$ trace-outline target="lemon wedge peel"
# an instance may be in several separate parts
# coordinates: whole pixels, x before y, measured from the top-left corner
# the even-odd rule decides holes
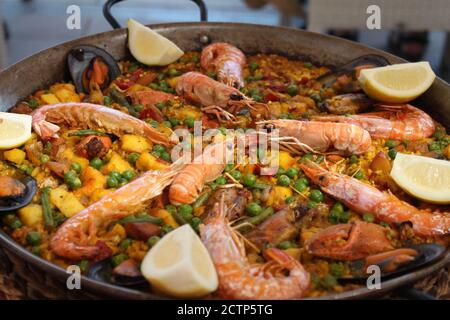
[[[146,65],[153,66],[164,66],[174,62],[180,58],[184,53],[178,46],[168,39],[160,35],[146,26],[133,19],[128,19],[128,44],[130,51],[135,59]]]
[[[433,203],[446,204],[450,204],[450,162],[445,160],[440,160],[421,156],[398,153],[394,161],[391,172],[391,176],[398,185],[405,191],[415,197],[425,201]]]
[[[435,75],[428,62],[418,62],[416,63],[407,63],[375,68],[361,70],[358,79],[363,89],[368,96],[376,100],[387,103],[405,103],[413,100],[428,90],[434,81]]]
[[[144,258],[141,265],[141,271],[143,275],[151,284],[154,288],[163,293],[172,296],[180,298],[198,298],[206,295],[216,290],[218,286],[218,280],[215,268],[207,250],[191,226],[187,224],[178,228],[166,235],[151,248]]]
[[[0,112],[0,149],[9,149],[17,147],[23,145],[26,141],[30,139],[31,133],[32,117],[29,115],[20,114],[4,112]]]

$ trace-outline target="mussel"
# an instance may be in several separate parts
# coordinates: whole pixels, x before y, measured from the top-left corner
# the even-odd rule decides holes
[[[13,211],[23,207],[30,203],[35,194],[37,190],[37,184],[35,179],[27,175],[22,178],[18,179],[12,177],[6,176],[0,176],[0,212],[4,212]]]
[[[119,66],[114,58],[109,53],[102,49],[95,46],[87,45],[81,45],[72,48],[67,57],[67,61],[70,73],[73,80],[78,91],[88,94],[95,89],[103,90],[116,78],[121,74]]]
[[[132,260],[126,260],[119,264],[118,266],[114,267],[111,258],[108,258],[103,260],[91,263],[88,267],[87,276],[95,280],[121,286],[128,287],[140,290],[149,290],[149,283],[141,274],[136,263]]]
[[[340,280],[355,281],[365,281],[371,274],[366,274],[367,267],[370,265],[377,265],[380,269],[382,279],[392,278],[419,268],[435,261],[442,257],[446,250],[442,245],[436,244],[420,244],[406,247],[367,257],[364,259],[353,261],[351,263],[352,275],[340,278]]]
[[[338,95],[324,101],[319,104],[319,109],[324,112],[339,115],[356,114],[369,111],[375,104],[375,102],[363,93],[350,93],[346,94]]]
[[[357,79],[359,75],[359,71],[363,69],[386,66],[390,64],[388,60],[381,56],[373,54],[368,54],[355,59],[315,79],[319,82],[322,83],[324,87],[333,87],[337,93],[343,94],[344,93],[354,93],[360,91],[361,88]]]

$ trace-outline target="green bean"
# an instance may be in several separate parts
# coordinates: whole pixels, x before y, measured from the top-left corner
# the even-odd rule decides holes
[[[197,200],[193,203],[192,207],[195,209],[202,206],[207,201],[210,196],[210,192],[206,192],[202,194],[196,199]]]
[[[161,225],[163,224],[163,219],[145,214],[144,215],[134,216],[128,216],[119,220],[118,223],[123,224],[129,222],[138,222],[136,223],[145,222],[149,222],[154,224]]]
[[[131,107],[128,101],[117,89],[113,88],[109,91],[109,95],[113,101],[122,105],[128,108],[130,108]]]
[[[41,201],[43,209],[43,213],[44,223],[46,227],[46,228],[51,229],[55,226],[54,218],[53,217],[52,210],[49,199],[49,195],[50,189],[49,187],[46,187],[42,189],[41,197]]]
[[[104,136],[108,136],[108,134],[100,131],[89,129],[82,129],[84,130],[80,130],[73,132],[71,132],[67,135],[70,136],[86,136],[91,135]]]
[[[274,209],[271,207],[266,207],[259,215],[252,217],[248,218],[242,221],[244,222],[238,226],[237,229],[239,232],[243,233],[247,232],[251,230],[251,225],[255,226],[260,224],[270,216],[274,213]]]

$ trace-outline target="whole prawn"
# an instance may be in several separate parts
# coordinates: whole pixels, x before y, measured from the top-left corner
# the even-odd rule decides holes
[[[268,117],[268,105],[256,102],[242,93],[237,89],[216,81],[205,75],[195,72],[188,72],[179,77],[176,87],[177,93],[192,102],[203,106],[202,110],[207,113],[211,113],[217,116],[219,120],[233,120],[236,113],[244,107],[248,107],[253,114],[264,117]]]
[[[111,108],[100,105],[85,103],[60,103],[62,104],[47,105],[40,107],[32,113],[32,125],[36,133],[43,139],[58,138],[57,132],[61,129],[58,125],[65,124],[71,127],[97,129],[103,129],[110,133],[120,136],[129,133],[143,136],[148,138],[155,143],[166,145],[170,144],[170,139],[145,122],[132,116]]]
[[[288,120],[270,120],[258,122],[257,124],[259,128],[274,128],[279,130],[280,139],[280,145],[286,147],[298,145],[301,150],[303,146],[317,152],[324,152],[333,146],[336,150],[348,153],[360,154],[367,151],[371,145],[371,138],[368,132],[360,127],[355,125],[343,123],[327,123],[315,121],[310,121]]]
[[[332,115],[318,116],[312,117],[313,120],[330,122],[339,122],[352,124],[360,126],[369,132],[373,138],[379,138],[401,140],[419,140],[431,136],[435,130],[435,125],[431,117],[423,111],[409,104],[403,105],[392,105],[394,106],[380,105],[376,107],[381,111],[346,116]]]
[[[344,203],[353,210],[361,214],[368,213],[372,214],[379,220],[384,222],[397,224],[408,221],[412,223],[414,232],[418,235],[423,236],[441,236],[450,234],[450,216],[446,213],[432,213],[418,209],[411,205],[399,199],[389,192],[381,191],[374,187],[349,176],[329,171],[311,161],[307,161],[299,165],[304,173],[317,185],[321,187],[324,192]]]
[[[223,171],[227,162],[222,158],[226,155],[227,149],[230,150],[234,147],[234,138],[232,139],[228,139],[209,146],[205,150],[203,154],[194,159],[192,163],[188,164],[178,173],[170,187],[169,192],[169,199],[172,204],[189,204],[195,201],[206,183],[215,180]]]
[[[226,299],[296,299],[302,297],[310,284],[310,275],[299,262],[281,250],[274,248],[266,249],[264,254],[268,262],[250,265],[246,258],[244,246],[228,223],[226,217],[226,209],[223,201],[216,204],[208,216],[208,223],[200,225],[200,232],[201,238],[209,253],[215,266],[219,281],[218,295]],[[287,275],[282,271],[287,271]]]
[[[184,166],[179,162],[175,162],[172,166],[161,171],[148,171],[138,178],[113,192],[104,196],[98,201],[81,211],[67,220],[55,233],[50,242],[50,248],[57,255],[70,260],[77,261],[84,259],[90,260],[98,258],[101,253],[101,248],[96,245],[97,241],[97,231],[104,226],[116,219],[120,219],[139,212],[148,204],[150,200],[162,193],[163,189],[171,183],[174,175]]]
[[[246,60],[244,53],[242,51],[228,43],[213,43],[206,47],[202,50],[200,62],[202,67],[207,70],[213,68],[217,74],[218,80],[226,85],[238,88],[245,86],[242,73]]]

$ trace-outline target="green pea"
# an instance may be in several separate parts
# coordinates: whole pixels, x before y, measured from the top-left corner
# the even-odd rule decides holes
[[[388,140],[385,142],[385,146],[389,148],[390,149],[395,147],[396,145],[396,141],[392,140]]]
[[[155,144],[152,149],[152,151],[157,152],[162,152],[166,151],[166,148],[164,146],[157,144]]]
[[[388,153],[388,154],[391,159],[395,159],[397,154],[397,150],[393,148],[394,149],[390,149]]]
[[[121,176],[128,181],[132,180],[134,178],[135,174],[132,170],[127,170],[123,172]]]
[[[360,170],[359,170],[355,173],[354,178],[355,178],[359,180],[361,180],[365,178],[365,177],[364,173]]]
[[[436,129],[433,135],[433,138],[440,140],[444,138],[446,134],[445,130],[437,129]]]
[[[132,239],[128,238],[125,238],[127,239],[122,240],[119,245],[120,248],[123,249],[127,249],[132,243]]]
[[[98,170],[103,166],[103,161],[98,157],[94,157],[94,158],[90,160],[90,166]]]
[[[172,125],[170,121],[166,120],[164,122],[163,120],[163,125],[167,127],[168,128],[172,128]]]
[[[210,187],[212,191],[216,190],[218,185],[214,182],[210,182],[212,183],[209,183],[209,187]]]
[[[344,212],[339,212],[339,222],[343,223],[347,223],[349,221],[350,217],[351,216],[350,211],[342,211]]]
[[[293,248],[297,247],[297,245],[291,241],[287,240],[280,242],[277,246],[279,249],[284,250],[291,248]]]
[[[247,173],[244,177],[243,179],[244,185],[250,187],[254,186],[257,180],[257,179],[255,175],[251,173]]]
[[[288,177],[293,179],[297,175],[299,170],[296,168],[291,168],[293,167],[289,168],[286,172],[286,174]]]
[[[122,176],[119,172],[115,171],[110,171],[109,173],[109,177],[114,178],[117,180],[119,180]]]
[[[111,176],[107,178],[107,184],[108,188],[114,188],[118,187],[119,183],[119,180],[117,178],[113,177],[111,177]]]
[[[280,176],[286,174],[286,170],[282,167],[280,166],[276,174],[276,176]]]
[[[104,96],[103,100],[103,104],[106,106],[110,106],[112,102],[111,98],[108,96]]]
[[[351,155],[350,159],[349,160],[350,164],[354,164],[358,163],[359,159],[358,156],[354,155]]]
[[[133,108],[136,112],[141,112],[144,108],[145,107],[141,104],[136,104],[138,105],[134,105]]]
[[[77,176],[75,172],[71,170],[67,172],[64,175],[64,181],[67,183],[69,183],[77,178]]]
[[[22,227],[22,225],[21,221],[17,218],[14,219],[9,223],[9,227],[13,230],[14,230],[18,229]]]
[[[138,159],[141,156],[137,153],[132,153],[130,154],[129,154],[127,158],[128,160],[128,162],[132,163],[130,164],[135,164]]]
[[[43,153],[40,157],[40,161],[43,165],[44,164],[49,161],[50,161],[50,157],[48,155],[44,154]]]
[[[178,210],[174,205],[168,204],[170,205],[166,205],[165,209],[167,209],[165,210],[172,214],[176,213]]]
[[[302,192],[306,190],[307,189],[307,185],[301,180],[300,179],[298,180],[294,183],[294,187],[297,191]]]
[[[159,90],[159,88],[158,84],[154,83],[150,83],[149,86],[151,89],[155,90]]]
[[[260,95],[254,95],[253,94],[252,99],[257,102],[261,102],[263,101],[263,97]]]
[[[285,201],[286,204],[290,204],[294,202],[295,201],[295,197],[291,196],[290,196],[286,198]]]
[[[294,96],[298,94],[298,86],[294,84],[292,84],[287,87],[287,92],[290,96]]]
[[[259,68],[259,64],[257,62],[253,61],[249,63],[249,68],[253,71],[254,71]]]
[[[223,185],[227,184],[227,179],[225,177],[221,176],[219,177],[215,180],[215,183],[218,185]]]
[[[186,215],[192,215],[193,209],[191,205],[187,204],[181,204],[178,209],[178,212],[182,214],[183,216]]]
[[[216,79],[217,78],[217,74],[215,72],[211,72],[209,70],[206,74],[207,76],[213,79]]]
[[[116,267],[126,260],[128,259],[128,257],[127,255],[123,253],[118,253],[120,254],[117,254],[111,258],[112,263],[114,267]]]
[[[263,75],[261,74],[257,74],[259,75],[255,75],[253,78],[254,81],[258,81],[263,79]]]
[[[77,162],[73,162],[71,165],[71,169],[75,171],[76,173],[80,173],[82,169],[81,165]]]
[[[323,193],[319,190],[315,189],[313,190],[311,190],[309,198],[313,201],[318,202],[322,202],[324,199]]]
[[[308,160],[311,160],[312,161],[314,157],[313,158],[313,154],[309,153],[308,153],[304,155],[303,155],[301,159],[302,162],[304,162]]]
[[[169,120],[173,127],[174,127],[180,124],[180,121],[178,119],[174,118],[169,118]]]
[[[77,189],[81,187],[82,185],[82,183],[81,181],[78,177],[76,178],[72,181],[67,184],[69,185],[71,189]]]
[[[221,133],[223,135],[227,135],[227,129],[223,127],[219,127],[218,129]]]
[[[121,177],[122,178],[118,179],[118,187],[122,187],[124,185],[128,183],[128,182],[125,178]]]
[[[329,270],[332,275],[337,278],[341,278],[344,275],[345,271],[345,267],[343,263],[337,263],[333,262],[329,264]]]
[[[190,223],[191,227],[196,231],[200,230],[199,229],[199,227],[202,222],[202,220],[201,219],[197,217],[193,217]]]
[[[161,227],[161,234],[164,235],[165,235],[170,232],[174,230],[174,228],[170,225],[167,224]]]
[[[322,155],[320,155],[316,158],[315,162],[319,164],[322,162],[324,162],[322,161],[326,158]]]
[[[152,151],[152,155],[153,155],[158,158],[160,158],[162,153],[157,151]]]
[[[51,151],[52,147],[52,143],[49,141],[47,141],[44,146],[44,151],[45,153],[49,153]]]
[[[239,181],[242,177],[242,173],[240,171],[234,170],[235,171],[231,171],[230,174],[235,180]]]
[[[168,72],[167,72],[170,77],[174,77],[180,74],[179,73],[176,69],[171,68],[173,69],[169,69]]]
[[[286,175],[282,175],[278,177],[277,184],[281,186],[288,186],[290,183],[290,178]]]
[[[193,57],[192,55],[191,61],[195,63],[199,63],[200,61],[200,59],[198,55],[194,55]]]
[[[147,244],[150,248],[154,246],[161,238],[158,236],[152,236],[147,240]]]
[[[30,99],[28,103],[29,107],[33,109],[37,108],[39,105],[39,101],[35,99]]]
[[[153,128],[157,128],[159,123],[156,120],[152,119],[147,119],[144,121],[153,127]]]
[[[333,206],[332,210],[336,210],[338,212],[344,212],[344,207],[340,202],[336,202]]]
[[[316,103],[320,103],[322,99],[321,100],[321,96],[317,93],[315,93],[309,96],[311,97],[309,98],[313,99]]]
[[[261,206],[257,203],[256,202],[252,202],[248,204],[246,208],[246,211],[249,216],[255,216],[259,215],[262,211],[262,210]]]
[[[441,145],[437,142],[433,142],[428,146],[430,147],[428,147],[430,151],[440,151],[441,149]]]
[[[310,62],[304,62],[304,67],[311,69],[313,66],[314,65]]]
[[[161,110],[166,107],[165,103],[159,102],[155,104],[156,107]]]
[[[307,204],[307,206],[309,209],[314,208],[317,204],[317,202],[313,201],[309,201]]]
[[[224,169],[225,172],[229,172],[230,171],[234,168],[234,164],[233,163],[229,163],[228,165],[227,163]]]
[[[338,283],[335,277],[329,274],[322,278],[321,284],[327,289],[331,289],[338,285]]]
[[[169,153],[165,151],[166,152],[162,152],[160,156],[161,159],[167,162],[171,162],[171,157]]]
[[[39,245],[41,241],[41,236],[39,232],[33,231],[29,231],[26,238],[28,244],[33,245]]]
[[[307,186],[309,186],[309,182],[307,178],[305,177],[301,177],[296,181],[301,181],[303,183]]]
[[[337,210],[333,209],[331,209],[328,216],[328,219],[330,223],[336,224],[340,222],[340,216],[341,212]]]
[[[363,217],[362,217],[365,222],[367,222],[372,223],[374,220],[375,219],[373,215],[369,213],[367,213],[363,214]]]

